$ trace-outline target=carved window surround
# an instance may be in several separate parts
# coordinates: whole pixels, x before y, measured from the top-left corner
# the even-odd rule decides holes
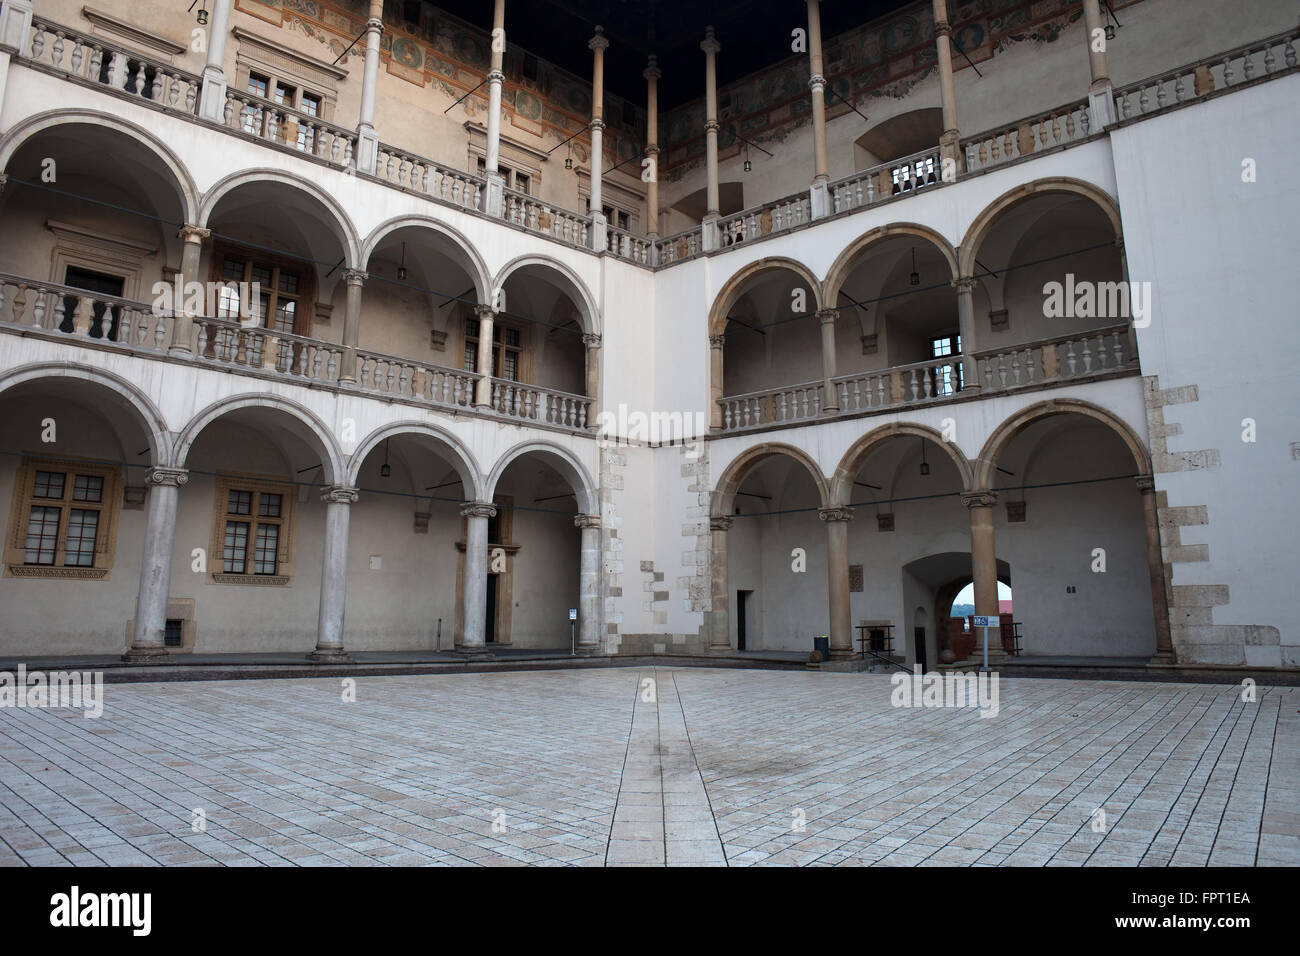
[[[142,298],[141,280],[145,261],[156,254],[157,247],[141,241],[112,236],[74,224],[48,219],[45,225],[56,237],[51,256],[50,282],[62,284],[69,266],[123,277],[123,298],[140,302]]]
[[[82,8],[81,16],[91,24],[89,33],[169,65],[175,65],[175,58],[184,55],[188,49],[187,45],[153,33],[106,12],[86,6]]]
[[[530,177],[530,187],[527,191],[530,196],[540,197],[540,185],[542,177],[542,165],[549,158],[546,152],[502,136],[500,140],[500,161],[516,173],[523,173]],[[479,159],[486,159],[486,127],[467,120],[463,125],[467,135],[468,170],[477,171]],[[508,178],[507,187],[514,188],[512,179]]]
[[[116,534],[121,498],[121,469],[87,459],[77,459],[62,455],[52,461],[34,455],[24,456],[16,474],[8,529],[4,551],[4,577],[108,581],[115,554]],[[79,504],[74,500],[68,500],[66,491],[63,499],[44,499],[34,497],[36,471],[62,472],[67,475],[65,488],[71,488],[76,474],[96,476],[103,479],[100,501],[89,505],[100,513],[95,536],[93,566],[63,566],[66,536],[68,529],[68,509]],[[29,514],[34,505],[63,507],[55,550],[57,563],[53,565],[26,564],[25,559]]]
[[[223,585],[272,587],[291,585],[293,579],[298,495],[294,487],[271,480],[222,475],[216,478],[212,508],[213,512],[208,555],[208,583]],[[262,492],[281,495],[281,516],[277,519],[280,529],[277,545],[276,566],[277,574],[225,573],[223,561],[228,497],[231,490]],[[253,526],[260,517],[255,512],[248,517],[250,527],[247,542],[247,560],[252,566],[255,535]]]
[[[321,119],[333,121],[337,101],[338,85],[349,77],[348,71],[304,55],[290,48],[236,26],[232,32],[238,43],[232,90],[242,92],[247,90],[250,71],[268,77],[271,82],[269,90],[279,81],[295,88],[300,95],[303,90],[322,96]]]

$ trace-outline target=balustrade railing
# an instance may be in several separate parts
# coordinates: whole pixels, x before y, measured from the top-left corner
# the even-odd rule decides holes
[[[655,240],[653,244],[659,265],[666,265],[696,257],[703,252],[701,228],[697,226],[688,230]]]
[[[229,128],[325,160],[336,165],[347,166],[352,163],[356,142],[356,133],[312,115],[283,105],[251,93],[228,90],[224,112],[224,123]]]
[[[486,186],[485,180],[441,165],[432,160],[380,143],[378,149],[376,176],[384,182],[430,196],[446,203],[476,210],[482,210]]]
[[[967,173],[991,168],[1016,159],[1052,149],[1058,146],[1086,139],[1092,133],[1092,122],[1088,99],[1084,99],[1062,107],[1020,120],[1003,127],[960,140],[965,155]]]
[[[849,175],[828,185],[832,213],[840,213],[865,207],[893,196],[916,191],[941,181],[939,150],[935,147]]]
[[[505,219],[531,231],[540,233],[570,244],[583,247],[589,244],[590,218],[561,209],[515,190],[505,189]]]
[[[979,371],[981,383],[985,388],[1004,389],[1041,384],[1048,381],[1086,377],[1127,367],[1132,357],[1129,325],[1123,324],[1037,342],[1006,350],[982,351],[974,356]]]
[[[817,418],[822,412],[822,382],[814,382],[729,396],[720,399],[722,414],[723,430],[734,430],[779,423]]]
[[[447,406],[468,407],[473,405],[478,374],[367,351],[358,351],[357,385],[361,390],[388,396],[405,398]]]
[[[651,265],[651,243],[643,237],[639,237],[625,231],[614,228],[607,228],[607,250],[619,258],[645,265]]]
[[[197,332],[196,359],[250,369],[259,369],[322,383],[336,383],[342,366],[344,347],[293,334],[222,319],[201,317],[194,320]]]
[[[507,417],[549,424],[574,429],[587,429],[590,419],[591,398],[524,383],[493,378],[491,382],[490,404],[494,411]]]
[[[78,289],[55,283],[41,283],[27,278],[0,273],[0,321],[37,330],[65,333],[70,336],[111,342],[137,349],[164,352],[168,346],[173,320],[170,313],[155,311],[151,305]]]
[[[720,247],[724,248],[738,243],[781,232],[811,222],[811,206],[809,197],[806,193],[787,197],[722,218],[717,224]]]

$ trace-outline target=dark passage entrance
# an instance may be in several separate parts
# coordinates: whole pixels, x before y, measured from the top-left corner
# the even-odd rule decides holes
[[[494,573],[488,573],[487,580],[485,616],[485,643],[492,643],[496,641],[497,591],[498,575]]]
[[[747,633],[748,604],[753,592],[741,589],[737,594],[736,608],[737,634],[737,651],[746,651]]]

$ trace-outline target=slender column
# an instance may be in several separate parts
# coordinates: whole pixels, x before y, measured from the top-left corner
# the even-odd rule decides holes
[[[362,286],[367,276],[365,272],[349,269],[344,274],[346,285],[346,306],[343,342],[344,351],[339,380],[343,382],[356,382],[358,377],[356,348],[359,340],[359,325],[361,313]]]
[[[838,313],[828,309],[817,312],[816,316],[820,323],[824,380],[824,391],[822,407],[823,414],[834,414],[840,411],[838,392],[833,381],[836,375],[836,358],[835,323]]]
[[[320,663],[348,663],[351,659],[344,649],[344,618],[346,601],[350,506],[358,497],[357,489],[344,486],[326,486],[321,493],[321,500],[326,503],[317,645],[308,658]]]
[[[584,333],[583,340],[586,350],[586,396],[594,401],[592,408],[588,415],[588,421],[594,421],[599,398],[599,364],[601,341],[601,335],[592,333]]]
[[[382,20],[383,0],[370,0],[368,17],[365,30],[366,34],[362,90],[358,131],[356,166],[358,170],[373,174],[376,168],[378,148],[378,139],[374,124],[381,41],[383,26]]]
[[[1089,99],[1092,116],[1092,130],[1099,131],[1115,123],[1117,119],[1111,82],[1109,77],[1105,47],[1105,29],[1098,0],[1082,0],[1086,33],[1085,39],[1088,45],[1090,73]]]
[[[148,496],[144,544],[131,647],[123,656],[124,661],[138,663],[159,663],[158,659],[167,655],[165,644],[165,630],[176,517],[180,486],[188,481],[189,471],[179,468],[155,467],[145,474]]]
[[[183,293],[188,282],[199,281],[200,262],[203,242],[211,235],[209,230],[192,225],[186,225],[177,234],[183,241],[181,265],[181,299],[174,304],[173,328],[170,342],[169,353],[175,355],[188,355],[193,353],[192,339],[194,314],[187,309],[188,297]]]
[[[706,53],[706,118],[707,208],[703,222],[702,237],[703,248],[708,251],[718,248],[719,242],[717,223],[720,216],[718,157],[718,141],[716,59],[720,46],[714,35],[714,28],[708,25],[705,38],[699,46]]]
[[[999,613],[996,555],[994,534],[993,509],[996,503],[996,494],[992,492],[962,493],[962,502],[969,509],[972,571],[975,615],[997,617]],[[1000,659],[1004,656],[999,629],[989,634],[989,660]],[[976,652],[982,659],[983,651],[982,635],[977,635],[978,640]]]
[[[485,211],[491,216],[504,216],[504,179],[499,170],[502,89],[504,80],[502,65],[505,45],[504,10],[505,0],[494,0],[491,66],[488,76],[489,101],[485,163],[485,170],[488,183]]]
[[[1156,653],[1153,658],[1154,663],[1176,663],[1176,656],[1172,643],[1165,572],[1159,530],[1156,492],[1154,478],[1148,475],[1141,475],[1135,479],[1142,499],[1147,549],[1147,555],[1156,639]]]
[[[478,334],[477,369],[480,376],[477,384],[474,402],[476,407],[484,407],[492,405],[492,381],[493,365],[492,358],[494,318],[496,313],[490,305],[479,305],[476,310],[479,323]]]
[[[725,335],[709,335],[710,351],[710,405],[709,414],[710,428],[721,428],[723,424],[722,409],[720,403],[723,393],[723,352],[725,341]]]
[[[658,95],[657,84],[663,73],[657,66],[657,57],[652,53],[648,59],[648,67],[642,73],[647,82],[647,138],[646,155],[650,158],[652,167],[654,173],[647,184],[647,238],[652,241],[659,237],[658,182],[658,159],[660,150],[658,144]]]
[[[595,26],[595,34],[588,44],[593,53],[593,63],[591,141],[591,159],[589,212],[592,223],[590,238],[593,250],[604,251],[607,247],[607,224],[602,210],[603,144],[603,93],[604,51],[609,45],[608,39],[604,37],[602,26]]]
[[[469,654],[486,654],[485,632],[488,565],[488,519],[497,513],[496,507],[488,502],[465,502],[460,511],[466,519],[466,546],[464,572],[464,592],[463,596],[464,622],[462,641],[457,646],[457,650]]]
[[[710,641],[709,649],[711,653],[727,654],[731,651],[729,601],[728,532],[735,520],[730,516],[711,516],[710,520],[711,540],[711,564],[710,571],[711,597],[709,625]]]
[[[976,395],[982,388],[974,355],[977,349],[973,294],[974,280],[969,278],[963,278],[953,282],[958,294],[959,332],[961,338],[962,390]]]
[[[827,568],[830,626],[829,643],[831,659],[841,659],[853,656],[848,554],[848,523],[854,516],[853,509],[848,507],[819,508],[818,517],[827,524],[828,563]]]
[[[946,160],[951,160],[953,173],[961,167],[958,124],[952,64],[951,41],[951,31],[947,11],[947,0],[933,0],[933,13],[936,26],[936,48],[941,86],[942,116],[944,130],[940,139],[941,166],[947,166]]]
[[[207,58],[203,76],[199,108],[199,118],[223,125],[227,85],[227,80],[224,71],[225,51],[232,5],[232,0],[214,0],[207,39]]]
[[[824,89],[826,81],[823,72],[823,58],[820,22],[820,0],[807,0],[808,18],[808,46],[810,61],[810,83],[814,136],[814,177],[810,188],[811,216],[815,220],[829,215],[831,211],[827,186],[829,181],[827,153]]]
[[[599,576],[601,545],[601,515],[575,515],[574,523],[581,531],[580,592],[579,596],[577,650],[578,654],[591,655],[600,651],[600,611]]]

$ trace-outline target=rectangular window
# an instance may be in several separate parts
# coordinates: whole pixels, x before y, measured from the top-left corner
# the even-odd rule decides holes
[[[219,501],[223,511],[219,514],[222,556],[221,573],[228,576],[269,577],[283,574],[287,566],[285,548],[287,533],[285,526],[288,515],[290,496],[288,489],[235,479],[223,479],[219,486]]]
[[[962,366],[959,360],[939,368],[932,369],[930,374],[932,393],[936,396],[944,396],[953,394],[962,389]],[[955,357],[961,355],[961,342],[959,334],[931,338],[931,358]]]
[[[168,647],[181,647],[183,643],[183,627],[184,621],[181,619],[170,619],[166,619],[164,635],[164,645]]]
[[[518,328],[503,324],[499,321],[493,325],[492,377],[512,381],[520,381],[522,368],[522,333]],[[477,319],[467,319],[465,324],[464,369],[468,371],[477,371],[477,359],[479,336],[479,323]]]
[[[269,262],[232,251],[223,255],[220,276],[223,282],[246,283],[250,301],[242,305],[249,315],[253,328],[268,328],[276,332],[292,334],[305,334],[310,331],[299,325],[298,316],[308,293],[303,273],[286,264]],[[222,361],[234,361],[239,351],[238,333],[231,328],[219,331],[211,348],[212,356]],[[232,321],[240,321],[240,289],[224,287],[219,296],[218,317]],[[244,345],[248,353],[248,364],[255,367],[261,364],[263,341],[262,334],[246,333]],[[287,371],[300,349],[296,342],[292,348],[283,347],[283,342],[278,355],[276,367],[281,372]]]
[[[10,527],[15,528],[6,547],[6,569],[10,576],[105,577],[111,562],[110,540],[117,506],[113,469],[92,464],[68,463],[26,459],[18,472]],[[49,569],[49,573],[23,572],[23,567]],[[62,574],[62,569],[80,569],[75,573]],[[86,573],[86,569],[92,569],[102,573]]]

